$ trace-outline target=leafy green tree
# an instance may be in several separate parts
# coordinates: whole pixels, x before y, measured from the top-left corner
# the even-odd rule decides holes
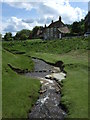
[[[18,31],[14,37],[15,40],[19,40],[20,39],[20,35]]]
[[[80,33],[81,29],[80,24],[78,22],[74,22],[72,25],[72,32],[75,33]]]
[[[9,41],[13,40],[12,35],[12,34],[13,33],[9,32],[4,35],[4,39],[5,41]]]
[[[32,31],[30,31],[30,33],[28,39],[32,39]]]
[[[35,26],[32,31],[32,38],[37,38],[37,31],[41,28],[39,26]]]
[[[79,21],[81,29],[81,33],[84,34],[85,30],[85,20],[83,19],[81,19],[80,23]]]
[[[40,33],[42,33],[43,29],[43,26],[35,26],[32,31],[32,38],[41,38]]]
[[[16,40],[25,40],[29,38],[31,31],[26,29],[24,29],[16,33],[15,37],[13,38]]]
[[[82,20],[78,22],[74,22],[71,26],[71,32],[73,33],[84,34],[85,30],[85,20],[84,19],[80,19]]]
[[[85,20],[84,19],[80,19],[82,20],[78,22],[74,22],[71,24],[66,24],[68,27],[71,33],[69,33],[73,35],[74,33],[79,34],[84,34],[85,30]]]
[[[26,40],[28,38],[26,34],[21,34],[20,39],[22,40]]]

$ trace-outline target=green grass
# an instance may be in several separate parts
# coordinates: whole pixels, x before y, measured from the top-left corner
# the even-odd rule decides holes
[[[88,40],[87,38],[83,38],[83,39],[80,38],[76,39],[78,38],[73,38],[73,39],[57,40],[52,40],[48,41],[50,40],[44,41],[37,40],[25,41],[21,41],[23,42],[17,41],[7,42],[3,42],[3,47],[14,53],[18,51],[27,52],[25,53],[30,52],[32,53],[33,52],[47,53],[51,53],[60,54],[70,52],[72,50],[84,49],[88,49]]]
[[[35,103],[37,99],[39,94],[38,93],[38,92],[40,88],[40,84],[39,80],[34,79],[19,75],[10,69],[7,64],[10,63],[14,66],[17,67],[23,68],[27,68],[31,70],[32,68],[31,64],[32,60],[29,58],[24,56],[22,57],[21,55],[19,56],[14,55],[6,51],[3,51],[2,57],[3,59],[3,64],[2,66],[3,68],[2,72],[3,70],[2,77],[2,102],[3,100],[2,109],[2,114],[3,118],[27,118],[27,117],[29,110],[31,110],[32,107]],[[30,67],[31,65],[31,69]]]
[[[79,66],[75,66],[73,67],[68,67],[67,70],[68,74],[67,72],[67,77],[63,84],[64,84],[64,86],[62,90],[62,94],[64,94],[64,96],[62,98],[62,103],[66,105],[69,111],[69,113],[68,117],[71,118],[88,118],[88,70],[86,66],[86,68],[84,67],[83,69],[83,66],[77,67]]]
[[[21,41],[14,42],[16,41],[10,42],[3,42],[3,48],[7,49],[11,52],[13,53],[20,52],[25,52],[25,55],[28,56],[32,56],[36,57],[41,58],[49,62],[55,63],[55,62],[60,60],[64,62],[65,68],[66,73],[67,71],[67,77],[65,80],[64,79],[62,92],[63,96],[61,101],[64,104],[68,107],[69,112],[67,117],[70,118],[83,118],[88,117],[88,48],[88,38],[74,38],[72,39],[58,40],[47,41],[35,40],[27,41],[19,42]]]
[[[67,78],[64,80],[63,85],[64,85],[62,91],[63,96],[61,100],[63,104],[67,107],[69,111],[68,116],[68,118],[88,118],[88,51],[86,50],[75,50],[77,51],[72,51],[68,53],[64,54],[60,55],[62,54],[54,54],[42,53],[44,54],[36,53],[31,55],[35,57],[41,58],[49,62],[55,62],[59,60],[62,60],[63,61],[65,66],[65,70],[67,73]]]
[[[32,58],[30,58],[25,55],[16,55],[9,52],[5,50],[3,50],[3,54],[6,54],[4,55],[3,55],[3,59],[4,61],[2,62],[6,62],[5,59],[8,58],[7,62],[11,64],[12,66],[16,68],[20,68],[22,70],[29,69],[27,70],[32,71],[34,67],[34,64],[32,60],[30,59]]]

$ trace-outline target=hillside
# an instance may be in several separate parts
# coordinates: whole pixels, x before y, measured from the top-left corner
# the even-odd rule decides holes
[[[26,78],[23,76],[18,75],[11,70],[6,64],[10,63],[14,66],[24,69],[33,69],[33,63],[28,61],[28,56],[32,56],[34,57],[41,58],[46,61],[49,62],[54,63],[58,61],[63,61],[64,63],[65,68],[64,68],[67,73],[67,77],[63,83],[62,94],[62,104],[66,105],[68,109],[68,117],[71,118],[87,118],[88,116],[88,49],[89,51],[88,44],[88,38],[75,38],[71,39],[53,40],[49,41],[35,40],[28,41],[30,40],[24,41],[19,41],[3,42],[3,90],[3,116],[6,117],[10,117],[12,116],[12,112],[7,112],[8,110],[8,106],[10,106],[10,103],[14,98],[10,96],[16,97],[16,94],[12,94],[15,93],[19,93],[19,87],[19,86],[23,86],[23,87],[20,87],[20,91],[22,91],[22,89],[26,89],[24,91],[27,95],[22,98],[26,97],[25,98],[24,105],[29,105],[33,104],[32,100],[36,100],[36,99],[38,95],[38,90],[40,89],[39,82],[40,81],[34,81],[31,79]],[[29,94],[33,94],[31,85],[33,85],[33,91],[35,91],[35,96],[32,97],[32,99],[31,103],[27,103]],[[18,109],[14,106],[12,101],[12,106],[19,112],[13,115],[18,117],[22,117],[22,113],[20,116],[19,106]],[[14,100],[16,104],[17,100],[18,99],[14,99]],[[25,61],[23,62],[28,64],[22,64],[24,63],[19,61]],[[5,97],[9,94],[11,94],[9,97]],[[8,60],[6,59],[9,55],[10,56]],[[17,87],[16,91],[15,92],[16,85]],[[26,110],[29,109],[27,106]],[[19,99],[21,97],[19,96],[18,96]],[[15,81],[18,80],[18,82]],[[29,86],[27,87],[25,87],[25,86]],[[8,100],[10,100],[11,98],[10,102]]]
[[[10,64],[16,68],[26,69],[32,70],[33,63],[31,59],[25,56],[13,55],[13,54],[8,52],[4,50],[2,52],[2,58],[3,62],[2,63],[2,102],[3,100],[2,109],[2,114],[3,118],[26,118],[28,114],[29,111],[33,105],[36,101],[38,97],[38,93],[40,86],[40,85],[39,81],[36,80],[31,78],[31,79],[24,76],[22,76],[14,72],[8,65],[9,64]],[[24,64],[25,63],[27,64]],[[30,96],[32,97],[29,97]]]

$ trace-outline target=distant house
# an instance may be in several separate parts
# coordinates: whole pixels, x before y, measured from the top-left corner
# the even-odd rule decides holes
[[[61,17],[59,17],[59,20],[54,22],[53,23],[53,19],[52,22],[47,28],[45,24],[45,27],[43,29],[43,37],[45,40],[48,39],[57,39],[57,38],[61,39],[66,33],[70,33],[70,32],[67,26],[61,21]]]

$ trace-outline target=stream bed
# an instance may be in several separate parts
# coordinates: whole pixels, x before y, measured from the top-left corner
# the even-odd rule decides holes
[[[65,80],[66,74],[61,71],[59,67],[56,67],[48,64],[44,61],[36,58],[37,59],[33,58],[34,64],[35,62],[35,67],[33,72],[29,72],[24,74],[29,77],[39,78],[41,83],[41,87],[40,94],[39,98],[36,103],[33,107],[31,111],[28,116],[29,119],[34,118],[53,118],[51,119],[57,118],[61,120],[63,120],[64,119],[66,115],[65,111],[63,111],[61,105],[60,107],[61,93],[61,87],[59,83],[59,81],[63,80],[64,78]]]

